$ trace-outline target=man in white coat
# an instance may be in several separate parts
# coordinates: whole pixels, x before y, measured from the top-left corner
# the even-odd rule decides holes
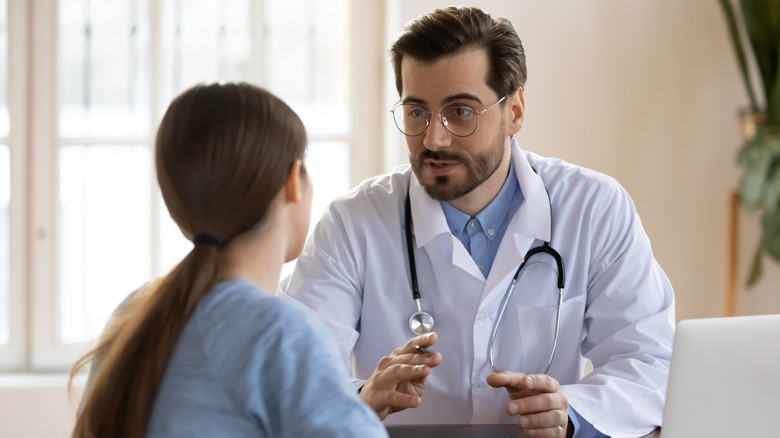
[[[371,179],[334,201],[315,229],[291,276],[284,281],[279,292],[308,306],[321,316],[336,338],[344,359],[360,383],[360,397],[390,424],[517,423],[531,436],[642,436],[660,427],[674,330],[674,298],[671,284],[655,260],[631,198],[614,179],[596,172],[521,150],[514,138],[524,121],[525,54],[512,24],[475,8],[453,7],[436,10],[409,23],[391,49],[400,101],[392,110],[397,127],[406,136],[411,165]],[[421,310],[433,317],[433,332],[428,334],[418,325],[410,331],[410,316]],[[513,278],[530,249],[545,247],[527,260],[512,289]],[[594,370],[584,377],[586,358],[592,362]],[[419,302],[413,298],[412,283],[419,284]],[[566,282],[559,302],[559,282]],[[561,254],[559,264],[550,248]],[[407,249],[407,226],[412,257]]]

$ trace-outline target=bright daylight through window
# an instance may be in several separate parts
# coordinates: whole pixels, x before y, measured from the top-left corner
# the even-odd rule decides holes
[[[310,142],[307,165],[316,186],[312,215],[317,219],[328,201],[348,188],[350,123],[349,102],[348,1],[285,0],[279,1],[225,0],[221,1],[145,0],[62,0],[59,7],[58,54],[58,149],[57,332],[61,343],[80,343],[96,338],[111,312],[125,296],[151,278],[165,273],[192,248],[167,215],[154,180],[152,148],[155,128],[172,97],[197,82],[217,80],[245,80],[264,86],[287,101],[301,116],[308,129]],[[7,199],[7,172],[1,171],[0,208]],[[0,232],[7,233],[2,213],[0,209]],[[7,163],[0,152],[0,167]]]

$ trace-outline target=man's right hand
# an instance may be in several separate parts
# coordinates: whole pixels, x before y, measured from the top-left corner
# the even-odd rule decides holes
[[[441,363],[442,357],[439,352],[421,353],[418,348],[428,348],[434,345],[437,339],[436,332],[411,338],[405,345],[394,350],[390,356],[383,357],[375,370],[360,391],[360,398],[373,409],[383,421],[391,413],[419,406],[424,388],[431,368],[437,366]]]

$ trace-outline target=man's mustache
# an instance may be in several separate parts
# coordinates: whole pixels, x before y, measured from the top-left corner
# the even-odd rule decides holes
[[[464,162],[464,158],[460,154],[452,153],[445,151],[434,151],[426,149],[418,155],[421,162],[427,159],[446,161],[455,161]]]

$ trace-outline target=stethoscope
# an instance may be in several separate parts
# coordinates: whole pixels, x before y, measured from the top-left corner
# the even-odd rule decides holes
[[[551,367],[557,345],[559,331],[562,300],[562,293],[565,283],[564,265],[560,254],[550,246],[549,242],[545,241],[542,246],[531,248],[525,255],[503,297],[498,314],[491,333],[488,346],[488,354],[490,365],[494,372],[498,371],[494,363],[493,354],[493,347],[496,335],[508,302],[511,296],[520,273],[530,258],[536,254],[545,253],[549,255],[555,260],[558,270],[557,278],[558,298],[553,346],[548,363],[543,373],[547,373]],[[409,190],[407,190],[405,205],[405,230],[413,297],[417,310],[410,317],[408,322],[409,328],[414,335],[426,334],[433,330],[434,318],[427,312],[422,310],[418,285],[415,259],[413,250],[410,201]]]

